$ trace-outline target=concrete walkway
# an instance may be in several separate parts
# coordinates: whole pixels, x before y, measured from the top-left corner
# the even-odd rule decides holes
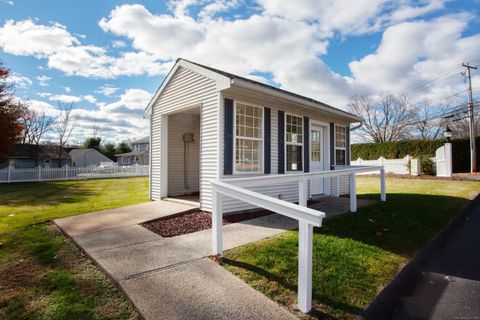
[[[108,210],[55,220],[56,224],[78,244],[86,253],[118,283],[145,319],[296,319],[293,315],[206,257],[210,252],[210,234],[209,230],[173,238],[164,238],[138,225],[142,222],[192,209],[191,206],[172,202],[158,201],[112,210]],[[236,224],[225,226],[225,248],[230,248],[267,237],[298,226],[295,221],[278,215],[271,215]]]

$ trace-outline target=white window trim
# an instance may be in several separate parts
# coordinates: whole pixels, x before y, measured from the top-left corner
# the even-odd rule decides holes
[[[305,139],[304,132],[304,116],[302,115],[290,113],[285,112],[284,117],[284,159],[285,173],[293,173],[304,172],[304,166],[305,162],[304,155],[304,143]],[[301,118],[302,124],[302,143],[297,143],[287,142],[287,115],[293,116]],[[302,170],[294,170],[296,171],[286,170],[288,169],[287,162],[287,145],[292,145],[301,146],[302,148],[301,156],[302,158]]]
[[[346,157],[347,153],[346,154],[347,146],[347,136],[346,138],[347,133],[346,126],[344,125],[339,125],[335,124],[334,129],[334,148],[335,152],[334,157],[334,161],[335,165],[337,165],[336,160],[337,162],[336,155],[336,150],[344,150],[345,152],[345,164],[339,164],[342,165],[347,165],[347,161]],[[337,147],[336,142],[337,141],[336,134],[336,128],[339,127],[346,129],[345,130],[345,147]]]
[[[256,175],[264,173],[265,146],[265,133],[264,126],[265,122],[264,115],[265,117],[264,107],[254,103],[238,100],[234,99],[233,122],[233,175]],[[260,167],[258,171],[248,171],[250,172],[238,171],[236,169],[236,148],[237,150],[236,118],[237,103],[248,105],[262,109],[262,119],[261,124],[262,134],[262,138],[250,138],[240,137],[240,139],[255,140],[261,142],[260,163]]]

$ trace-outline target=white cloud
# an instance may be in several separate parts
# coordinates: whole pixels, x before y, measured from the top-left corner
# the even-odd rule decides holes
[[[66,29],[66,27],[59,24],[45,25],[40,25],[36,24],[31,20],[15,21],[11,20],[7,20],[4,25],[0,29],[0,45],[6,53],[27,56],[32,55],[38,57],[46,57],[57,52],[61,49],[79,43],[77,39],[70,34]]]
[[[389,27],[384,33],[380,45],[375,52],[356,61],[350,62],[350,66],[355,82],[365,85],[380,84],[381,89],[388,90],[399,93],[404,92],[417,99],[429,98],[434,99],[466,89],[460,81],[460,63],[464,61],[470,61],[475,59],[475,54],[480,48],[480,35],[461,37],[462,33],[468,24],[469,16],[463,15],[450,15],[441,17],[428,21],[419,21],[405,22]],[[420,90],[413,89],[426,81],[436,78],[438,74],[450,67],[451,71],[435,83]],[[452,69],[455,64],[459,67]]]
[[[52,94],[48,92],[40,92],[36,94],[39,96],[45,98],[51,96]]]
[[[126,44],[124,41],[120,40],[115,40],[113,41],[112,42],[112,47],[115,48],[123,48],[127,45]]]
[[[39,82],[38,84],[43,87],[48,86],[48,81],[52,78],[44,75],[41,76],[37,76],[36,78]]]
[[[14,6],[14,2],[10,0],[4,0],[3,2],[6,4],[11,5],[9,6]]]
[[[309,0],[287,1],[259,0],[258,5],[246,15],[226,18],[222,13],[238,6],[246,6],[243,1],[207,0],[172,0],[168,3],[172,13],[154,14],[139,4],[118,6],[98,22],[101,29],[123,39],[112,41],[111,47],[132,47],[134,51],[123,51],[112,56],[109,49],[83,43],[81,37],[70,34],[63,25],[56,24],[44,25],[30,20],[6,22],[0,29],[0,45],[5,52],[47,59],[48,67],[60,70],[68,75],[107,79],[125,75],[163,75],[169,70],[176,58],[182,57],[245,76],[252,74],[267,74],[283,88],[344,108],[352,94],[375,93],[386,89],[399,91],[430,78],[443,68],[475,58],[470,54],[479,51],[478,34],[465,37],[465,31],[472,18],[467,14],[440,15],[437,19],[425,15],[432,13],[441,13],[446,3],[442,0],[403,1],[383,0]],[[382,40],[375,52],[349,63],[352,76],[342,76],[332,71],[321,59],[328,53],[329,42],[375,32],[383,32]],[[106,96],[114,95],[119,88],[106,85],[95,91]],[[55,46],[43,43],[41,39],[48,39],[53,34],[58,38]],[[114,108],[109,104],[96,101],[98,108]],[[431,95],[447,91],[440,88],[432,88]],[[31,40],[31,45],[21,46]],[[129,92],[127,96],[131,97],[135,93]]]
[[[66,103],[76,103],[81,101],[82,100],[80,97],[69,95],[60,94],[58,95],[53,95],[49,97],[49,100],[52,101],[56,101]]]
[[[284,88],[345,109],[351,95],[377,92],[381,90],[398,90],[422,80],[427,79],[433,69],[426,70],[428,65],[444,66],[448,61],[458,63],[466,58],[460,49],[469,46],[469,52],[478,52],[479,47],[476,43],[476,36],[461,37],[469,21],[468,15],[449,15],[434,19],[422,20],[425,15],[442,9],[445,2],[441,0],[428,0],[417,2],[406,0],[400,2],[388,0],[328,1],[304,0],[288,1],[260,0],[260,10],[251,16],[229,20],[215,17],[215,12],[221,12],[225,7],[223,1],[206,1],[187,0],[170,2],[173,14],[153,14],[141,5],[123,5],[116,8],[99,23],[103,30],[130,39],[134,48],[147,53],[161,61],[172,61],[179,56],[245,76],[257,72],[270,73],[274,81]],[[351,77],[337,75],[320,58],[327,54],[328,46],[333,37],[358,35],[384,30],[383,39],[375,53],[350,63]],[[196,20],[189,13],[189,8],[195,5],[195,9],[203,5]]]
[[[81,97],[83,98],[83,99],[88,102],[94,104],[98,101],[97,100],[94,96],[90,95],[86,95]]]
[[[32,81],[27,77],[19,74],[14,73],[8,77],[9,81],[13,83],[16,87],[26,88],[32,85]]]
[[[48,25],[38,24],[31,20],[14,21],[9,19],[0,29],[0,46],[7,53],[15,55],[31,56],[41,59],[47,59],[48,67],[59,70],[68,75],[74,75],[92,78],[114,78],[124,75],[139,75],[143,74],[154,75],[163,75],[166,71],[153,55],[146,52],[128,52],[116,57],[108,55],[104,48],[92,45],[83,45],[78,38],[82,36],[69,34],[65,26],[55,23]]]
[[[64,92],[70,93],[72,91],[71,87],[67,86],[63,87],[62,88],[66,91]]]
[[[118,142],[130,138],[138,138],[148,134],[148,120],[143,118],[143,112],[151,97],[149,92],[139,89],[128,89],[121,94],[117,101],[109,104],[98,102],[94,96],[90,95],[82,96],[83,100],[97,104],[97,109],[89,109],[82,105],[79,97],[63,96],[54,96],[50,101],[76,102],[80,102],[75,105],[75,113],[79,115],[79,121],[76,128],[74,129],[70,143],[79,143],[83,142],[85,138],[92,135],[95,127],[98,127],[98,134],[104,139],[114,142]],[[49,116],[56,117],[60,113],[56,106],[41,100],[32,99],[26,101],[31,109],[39,112],[43,112]],[[56,140],[55,134],[49,133],[49,139]]]
[[[58,116],[59,112],[58,111],[53,105],[43,101],[34,99],[31,99],[26,101],[29,107],[29,109],[33,110],[39,113],[43,113],[48,116],[54,117]]]
[[[119,89],[118,87],[115,87],[111,85],[107,84],[101,87],[95,92],[103,94],[105,96],[110,96],[116,93]]]

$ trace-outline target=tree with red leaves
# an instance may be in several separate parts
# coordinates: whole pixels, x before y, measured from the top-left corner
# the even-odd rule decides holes
[[[11,71],[5,67],[2,61],[0,61],[0,158],[1,158],[10,152],[14,144],[20,140],[23,129],[21,123],[21,119],[26,111],[25,106],[19,102],[15,101],[13,97],[13,85],[7,82]]]

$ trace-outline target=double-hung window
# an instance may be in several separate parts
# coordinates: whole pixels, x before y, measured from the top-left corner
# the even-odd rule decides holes
[[[286,171],[303,171],[303,163],[302,159],[303,151],[303,117],[287,114],[285,123],[286,129],[285,128],[286,136]]]
[[[342,126],[335,126],[335,165],[346,165],[346,127]]]
[[[243,103],[235,103],[235,172],[240,173],[258,173],[262,172],[263,144],[263,108]]]

